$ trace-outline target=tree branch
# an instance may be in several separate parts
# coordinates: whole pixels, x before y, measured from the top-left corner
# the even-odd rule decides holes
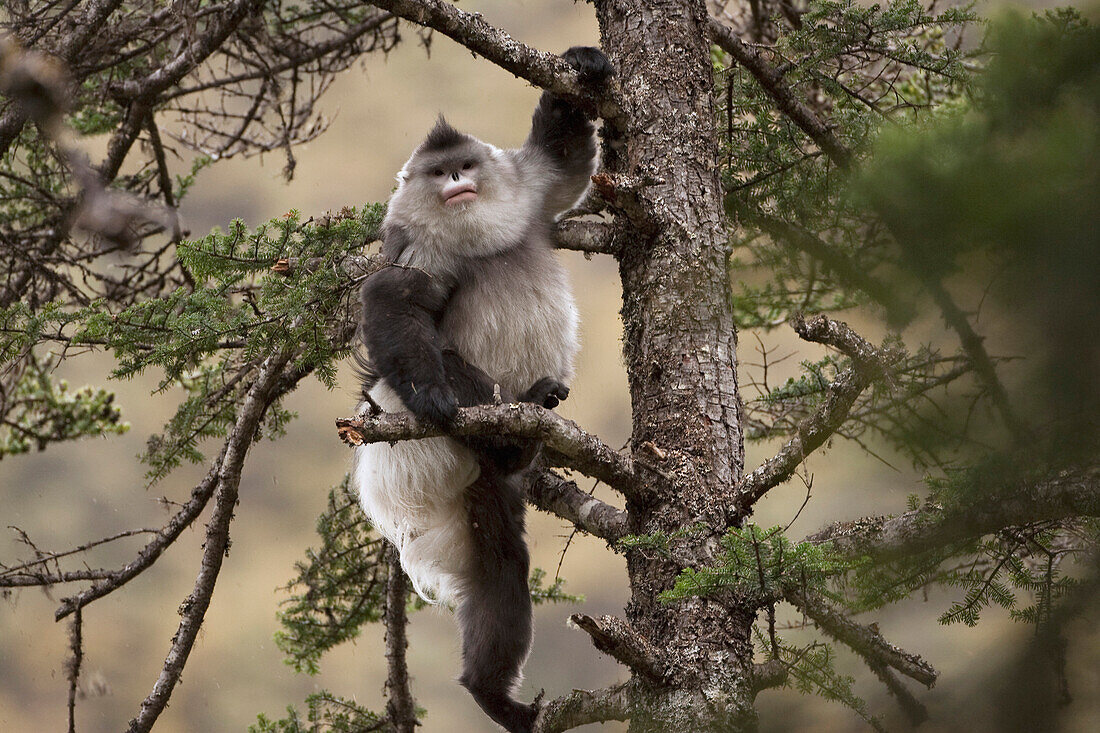
[[[525,481],[527,500],[538,509],[554,514],[571,523],[581,530],[613,543],[620,539],[628,533],[628,518],[627,513],[601,501],[580,489],[575,483],[559,476],[548,469],[534,469],[527,473]]]
[[[595,647],[625,665],[635,673],[656,682],[664,681],[668,674],[668,666],[655,648],[626,622],[613,616],[605,615],[595,619],[584,614],[574,614],[569,617],[570,622],[591,636]]]
[[[618,249],[613,239],[611,225],[602,222],[580,221],[562,221],[557,226],[554,236],[554,245],[559,249],[578,251],[587,253],[604,254],[618,256]]]
[[[775,102],[778,109],[789,118],[812,139],[817,146],[840,168],[845,169],[851,165],[852,153],[834,134],[830,128],[807,106],[801,101],[779,71],[765,60],[759,52],[743,43],[731,30],[711,17],[708,22],[708,31],[713,41],[752,75],[766,92]]]
[[[785,684],[789,676],[788,665],[779,659],[773,659],[766,662],[753,665],[753,681],[752,688],[754,695],[764,690],[779,687]]]
[[[825,633],[854,650],[874,668],[875,664],[888,666],[930,688],[934,685],[939,673],[919,656],[905,651],[887,642],[875,628],[858,624],[831,607],[821,599],[806,593],[798,586],[788,586],[782,589],[787,600],[805,613]]]
[[[387,543],[385,558],[388,571],[386,589],[386,603],[384,612],[386,656],[388,667],[388,675],[386,683],[387,701],[386,705],[387,717],[397,733],[413,733],[418,724],[415,702],[411,692],[406,658],[407,640],[406,636],[408,591],[409,584],[401,565],[396,547]]]
[[[918,553],[953,543],[978,538],[1012,526],[1079,516],[1100,517],[1100,467],[1095,465],[1063,472],[1041,481],[1023,480],[1015,484],[980,487],[969,495],[965,504],[945,507],[938,504],[928,504],[894,517],[875,517],[834,524],[808,537],[807,541],[818,543],[829,542],[839,551],[855,555],[872,554],[878,557],[898,557]]]
[[[534,726],[534,733],[560,733],[583,725],[613,720],[624,721],[629,719],[633,706],[631,699],[633,687],[630,682],[596,691],[574,690],[569,694],[558,698],[543,706]]]
[[[505,32],[486,23],[479,14],[467,13],[442,0],[369,0],[371,4],[417,24],[434,29],[485,58],[489,61],[545,90],[572,100],[584,109],[598,113],[605,120],[612,120],[622,114],[614,93],[609,91],[597,97],[580,85],[575,70],[558,56],[533,49],[518,41]]]
[[[828,387],[825,400],[818,409],[800,424],[795,435],[771,458],[745,477],[737,488],[735,500],[736,516],[743,517],[749,513],[753,504],[772,488],[787,480],[808,455],[825,443],[844,422],[855,400],[874,379],[888,373],[889,367],[903,356],[901,350],[886,348],[877,349],[849,328],[845,323],[819,316],[807,321],[799,314],[794,320],[793,327],[802,339],[834,347],[852,359],[853,365],[840,373]]]
[[[216,474],[215,504],[205,536],[201,566],[192,591],[180,605],[181,621],[153,690],[143,701],[138,716],[130,722],[129,733],[148,733],[164,709],[181,674],[205,616],[229,543],[229,525],[233,517],[245,457],[267,408],[278,395],[278,387],[283,369],[291,360],[293,352],[285,351],[267,358],[238,410],[235,423],[227,439],[220,467]]]
[[[570,467],[603,482],[628,497],[637,495],[637,486],[632,459],[608,446],[596,436],[587,433],[574,423],[540,406],[527,403],[494,406],[482,405],[460,409],[452,425],[445,429],[417,422],[410,412],[384,413],[379,415],[342,419],[335,421],[341,438],[353,445],[386,441],[390,442],[448,435],[458,436],[475,435],[504,435],[538,440],[567,459]]]

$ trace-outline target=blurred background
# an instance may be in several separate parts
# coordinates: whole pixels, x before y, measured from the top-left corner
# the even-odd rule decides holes
[[[255,445],[246,467],[228,558],[198,643],[158,731],[244,731],[260,712],[274,718],[322,687],[380,710],[385,671],[381,625],[367,627],[363,637],[325,657],[318,677],[295,675],[273,643],[281,591],[307,546],[318,544],[313,523],[348,467],[351,452],[337,439],[332,420],[351,414],[357,393],[356,379],[347,367],[335,391],[309,380],[286,404],[299,415],[282,441]],[[438,35],[426,48],[407,27],[406,41],[387,57],[374,57],[340,77],[321,105],[333,119],[327,134],[296,150],[295,177],[285,182],[281,155],[220,163],[203,172],[181,207],[185,225],[196,236],[239,217],[251,226],[296,208],[306,216],[388,198],[397,171],[441,111],[457,127],[504,148],[522,144],[539,91]],[[106,385],[111,359],[93,355],[66,363],[66,376],[74,386],[90,383],[113,387],[131,431],[117,439],[70,443],[0,463],[0,557],[7,561],[26,553],[11,525],[26,531],[41,549],[60,550],[128,528],[159,526],[172,508],[161,500],[184,501],[205,467],[186,467],[148,491],[135,455],[172,413],[178,394],[151,394],[158,375]],[[133,583],[84,610],[85,656],[77,729],[93,733],[123,729],[152,685],[179,620],[174,610],[191,589],[201,549],[201,527],[187,532],[157,564]],[[1007,613],[989,612],[978,629],[940,626],[935,619],[951,603],[949,594],[938,592],[868,615],[892,642],[922,655],[942,672],[935,690],[918,692],[933,717],[926,731],[982,730],[996,699],[999,672],[1010,663],[1031,630],[1009,622]],[[52,622],[56,602],[68,589],[28,590],[0,600],[0,731],[61,731],[65,725],[67,625]],[[582,316],[583,347],[571,396],[559,411],[617,448],[630,433],[629,401],[621,359],[618,273],[612,259],[561,253],[571,271]],[[906,495],[922,491],[921,476],[880,446],[882,461],[840,441],[811,459],[812,497],[789,531],[795,539],[834,521],[904,510]],[[409,661],[417,703],[427,709],[425,733],[492,731],[493,727],[455,680],[459,645],[449,615],[429,609],[412,616]],[[629,597],[623,561],[597,540],[577,534],[562,557],[570,531],[560,520],[532,512],[529,516],[533,564],[567,579],[566,591],[583,594],[586,614],[620,613]],[[527,700],[544,688],[548,699],[578,688],[601,687],[626,677],[624,670],[593,649],[586,635],[566,628],[565,619],[575,609],[558,605],[537,608],[535,641],[521,695]],[[592,9],[562,0],[462,3],[533,47],[554,51],[599,41]],[[762,731],[856,731],[867,725],[840,706],[787,690],[764,692],[758,699]],[[1070,730],[1100,731],[1100,669],[1093,663],[1100,641],[1095,624],[1078,630],[1079,648],[1069,656],[1074,708]],[[841,669],[857,678],[856,689],[892,729],[906,727],[877,679],[841,649]],[[754,521],[764,527],[791,522],[806,497],[808,487],[796,480],[772,492],[759,506]],[[94,557],[106,567],[126,562],[141,545],[140,538],[114,544]],[[755,338],[741,336],[743,369],[759,361]],[[915,342],[936,331],[937,324],[916,322],[905,335]],[[750,445],[749,469],[773,451],[772,445]],[[784,354],[800,349],[796,341],[768,338]],[[595,495],[614,504],[618,498],[601,485]],[[791,631],[791,639],[810,640],[812,631]],[[793,375],[799,358],[820,356],[802,352],[788,364]],[[626,730],[613,723],[583,730]]]

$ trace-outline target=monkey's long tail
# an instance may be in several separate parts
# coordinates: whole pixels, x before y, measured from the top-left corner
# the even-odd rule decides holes
[[[460,680],[487,715],[511,733],[530,733],[538,712],[537,705],[519,703],[511,697],[529,650],[532,637],[532,607],[528,588],[529,556],[524,537],[524,505],[517,477],[502,475],[488,466],[483,466],[482,475],[466,490],[467,508],[473,538],[474,570],[469,589],[459,603],[456,616],[462,634],[463,672]]]

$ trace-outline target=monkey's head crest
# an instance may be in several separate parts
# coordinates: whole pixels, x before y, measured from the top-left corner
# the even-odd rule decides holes
[[[472,140],[471,136],[458,130],[449,124],[441,113],[436,123],[418,149],[419,153],[429,153],[447,150]]]

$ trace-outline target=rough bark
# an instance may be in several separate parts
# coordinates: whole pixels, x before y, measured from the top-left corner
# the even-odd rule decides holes
[[[730,488],[741,478],[743,449],[736,370],[736,332],[728,297],[728,242],[718,180],[707,12],[703,0],[606,0],[595,3],[604,49],[619,71],[623,114],[604,142],[604,175],[596,188],[616,214],[623,293],[624,350],[633,409],[632,452],[636,457],[647,442],[667,454],[660,472],[645,472],[638,479],[651,485],[639,492],[652,500],[628,503],[634,533],[673,532],[700,522],[724,527]],[[701,599],[666,605],[657,595],[671,587],[680,568],[674,561],[631,553],[627,556],[632,594],[626,613],[631,627],[672,661],[667,684],[656,685],[639,674],[630,731],[733,731],[753,728],[751,628],[755,610]],[[699,555],[706,555],[705,538],[699,538]]]

